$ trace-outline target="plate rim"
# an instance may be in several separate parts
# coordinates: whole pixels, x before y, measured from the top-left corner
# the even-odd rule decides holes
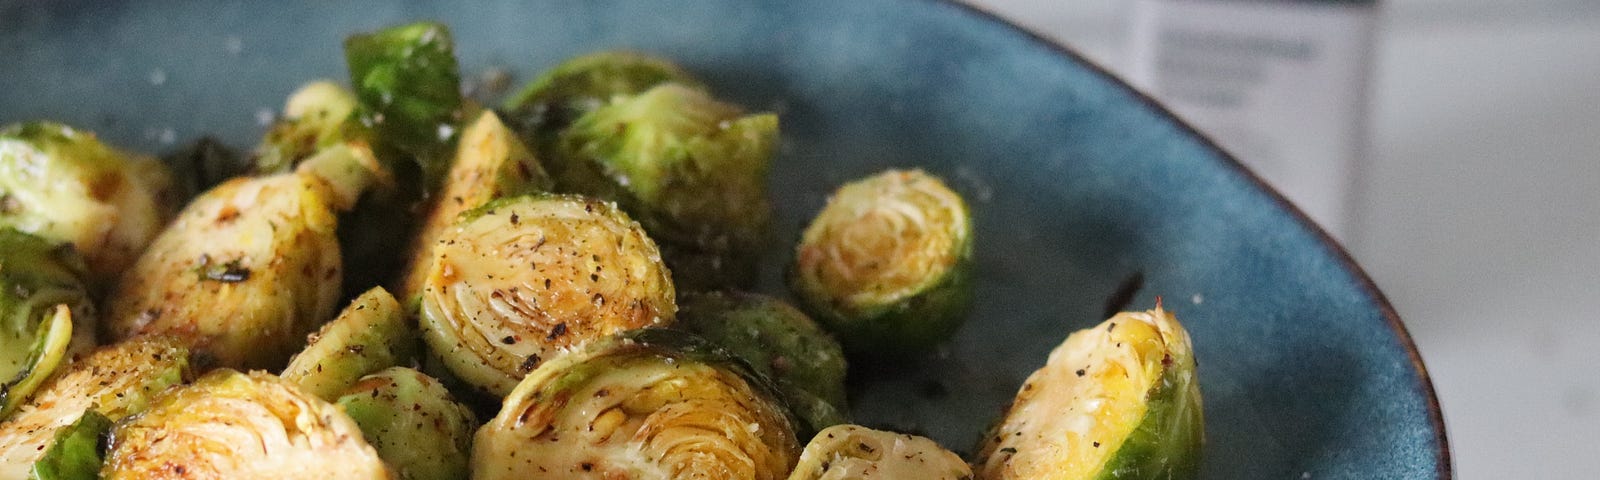
[[[1372,299],[1391,331],[1400,342],[1417,377],[1413,387],[1423,394],[1436,445],[1438,480],[1453,480],[1453,464],[1445,423],[1434,384],[1413,338],[1387,297],[1347,250],[1323,228],[1286,197],[1220,145],[1144,91],[1131,85],[1105,67],[1083,55],[1071,47],[1004,18],[985,7],[958,0],[921,0],[925,2],[947,5],[970,17],[1020,33],[1024,39],[1084,66],[1091,72],[1172,122],[1180,132],[1199,141],[1201,148],[1210,151],[1224,168],[1230,169],[1265,194],[1297,223],[1312,233],[1318,243],[1331,254],[1339,265],[1355,277],[1357,288]]]

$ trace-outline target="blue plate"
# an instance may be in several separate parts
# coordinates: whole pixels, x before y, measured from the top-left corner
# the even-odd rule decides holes
[[[1149,308],[1160,298],[1192,331],[1200,364],[1208,432],[1202,478],[1449,478],[1451,465],[1438,406],[1416,350],[1389,304],[1349,257],[1314,225],[1233,159],[1150,100],[1075,54],[969,7],[951,3],[897,0],[709,1],[549,1],[436,2],[0,2],[0,123],[48,117],[95,130],[113,143],[157,153],[209,132],[239,147],[252,144],[288,92],[314,77],[346,78],[339,42],[348,33],[416,19],[440,19],[453,26],[465,72],[503,66],[523,79],[567,57],[599,49],[630,48],[673,57],[707,79],[717,93],[753,108],[780,112],[785,140],[772,177],[785,244],[838,183],[892,166],[922,166],[950,180],[971,199],[979,226],[979,301],[970,320],[942,356],[910,371],[859,379],[853,398],[860,422],[924,432],[959,451],[969,451],[1021,382],[1069,332],[1101,321],[1107,299],[1133,276],[1143,277],[1131,307]],[[787,258],[783,248],[774,248],[773,264]]]

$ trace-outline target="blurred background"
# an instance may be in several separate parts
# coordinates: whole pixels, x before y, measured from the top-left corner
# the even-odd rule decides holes
[[[1260,173],[1344,243],[1387,295],[1409,327],[1439,391],[1459,478],[1590,478],[1600,471],[1600,371],[1600,205],[1600,2],[1577,0],[1224,1],[1213,0],[968,0],[974,4],[1070,46],[1153,94]]]

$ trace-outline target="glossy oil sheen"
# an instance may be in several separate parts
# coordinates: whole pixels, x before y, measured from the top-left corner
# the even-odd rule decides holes
[[[778,268],[801,228],[837,184],[891,167],[922,167],[944,177],[970,200],[977,224],[977,300],[972,316],[942,357],[909,369],[857,368],[852,400],[859,420],[868,425],[922,432],[958,451],[970,451],[1022,381],[1068,333],[1103,321],[1104,303],[1130,275],[1144,276],[1129,308],[1148,309],[1159,295],[1191,330],[1199,363],[1208,430],[1201,478],[1444,478],[1450,475],[1447,449],[1426,377],[1385,301],[1341,251],[1238,165],[1143,97],[1063,50],[963,6],[911,0],[677,1],[487,1],[466,8],[453,2],[168,2],[0,2],[0,123],[47,117],[90,128],[115,145],[160,153],[207,132],[237,146],[251,145],[263,130],[256,117],[273,112],[296,86],[316,77],[346,78],[339,41],[350,32],[416,19],[436,18],[452,25],[465,74],[503,66],[521,81],[567,57],[599,49],[632,48],[677,59],[730,101],[781,113],[784,139],[772,176],[778,241],[763,273],[768,291],[781,291]]]

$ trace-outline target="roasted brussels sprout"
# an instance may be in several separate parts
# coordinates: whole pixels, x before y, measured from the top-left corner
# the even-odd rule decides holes
[[[334,406],[296,388],[286,380],[263,372],[244,373],[220,368],[189,385],[170,389],[154,399],[148,410],[114,426],[101,476],[106,480],[166,478],[228,478],[290,480],[361,479],[391,479],[389,471],[352,420]]]
[[[420,372],[409,368],[395,367],[364,377],[338,399],[336,404],[355,421],[378,454],[395,472],[400,480],[444,480],[468,478],[468,466],[473,430],[477,424],[474,416],[467,408],[453,401],[448,391],[439,382]]]
[[[384,288],[376,287],[359,296],[334,319],[308,338],[307,347],[293,357],[280,376],[321,399],[333,402],[364,376],[392,367],[409,364],[415,357],[418,349],[417,341],[397,302]]]
[[[551,183],[540,163],[511,130],[507,128],[493,112],[484,112],[462,132],[454,162],[439,194],[434,197],[430,210],[413,242],[411,262],[400,297],[409,302],[420,290],[426,271],[425,263],[431,259],[429,252],[435,242],[463,212],[480,206],[494,199],[549,190]]]
[[[847,410],[844,383],[847,367],[840,344],[802,312],[776,298],[751,293],[712,292],[685,295],[680,306],[678,328],[696,333],[745,360],[758,372],[775,380],[785,399],[798,415],[816,430],[845,421],[838,412]],[[827,406],[816,406],[817,401],[824,402]]]
[[[819,432],[805,448],[796,468],[788,480],[807,480],[884,479],[969,480],[973,478],[970,467],[957,455],[945,449],[930,439],[912,435],[871,429],[855,425],[837,425]]]
[[[58,431],[54,440],[44,455],[33,466],[30,472],[29,480],[98,480],[98,472],[103,463],[103,452],[101,446],[112,425],[112,421],[103,415],[93,410],[88,410],[76,422]]]
[[[938,179],[918,170],[892,170],[845,185],[835,192],[821,212],[804,231],[788,274],[788,283],[806,309],[828,328],[852,354],[879,356],[907,356],[923,352],[951,336],[962,323],[971,299],[972,253],[972,227],[968,210],[962,198]]]
[[[357,105],[356,97],[343,87],[328,80],[320,80],[304,85],[289,97],[283,111],[283,117],[274,124],[254,153],[255,170],[264,173],[281,173],[289,171],[301,160],[310,157],[320,150],[344,141],[348,136],[346,130]]]
[[[62,429],[76,422],[91,409],[113,422],[144,410],[151,398],[170,386],[182,382],[188,371],[188,352],[173,338],[145,337],[101,348],[65,368],[44,385],[14,416],[0,421],[0,478],[11,479],[25,478],[38,460],[44,456]]]
[[[431,190],[443,176],[448,165],[450,148],[455,139],[456,127],[461,121],[462,102],[459,73],[453,50],[453,40],[448,27],[436,22],[418,22],[350,36],[344,42],[346,61],[359,105],[357,112],[360,123],[370,128],[374,135],[374,147],[386,151],[397,151],[415,161],[424,190]]]
[[[760,251],[766,240],[771,208],[766,197],[766,172],[778,140],[778,120],[774,114],[745,115],[738,107],[715,100],[706,91],[668,82],[634,96],[618,97],[581,117],[560,134],[557,155],[569,162],[583,162],[597,167],[607,180],[586,185],[569,178],[560,180],[564,187],[576,192],[614,200],[634,216],[663,247],[666,260],[685,292],[748,285],[754,280]]]
[[[657,85],[670,82],[701,88],[700,83],[680,67],[666,60],[638,53],[622,51],[613,51],[588,54],[567,60],[534,79],[506,104],[506,108],[523,122],[520,129],[531,138],[552,139],[555,134],[579,117],[608,103],[613,97],[637,94]]]
[[[170,173],[159,160],[119,152],[101,143],[93,134],[56,123],[34,122],[0,127],[0,227],[10,227],[55,241],[71,243],[84,257],[95,285],[107,285],[132,263],[170,217],[173,210]]]
[[[501,413],[478,431],[473,453],[474,478],[481,480],[541,478],[711,478],[784,479],[794,465],[799,451],[792,420],[762,381],[721,350],[690,334],[653,328],[591,343],[589,347],[546,363],[527,376],[507,398]]]
[[[56,244],[45,239],[6,227],[0,227],[0,420],[4,418],[24,401],[69,355],[86,352],[94,347],[94,309],[85,281],[86,267],[70,246]]]
[[[628,216],[609,203],[572,196],[538,195],[500,199],[465,214],[435,242],[420,299],[421,334],[431,349],[456,376],[496,396],[505,396],[532,367],[578,344],[618,332],[670,323],[676,317],[675,289],[654,242]]]
[[[304,336],[333,315],[340,292],[341,257],[335,233],[336,220],[330,205],[330,187],[317,176],[289,174],[231,180],[196,198],[126,274],[107,302],[106,332],[111,339],[124,339],[143,334],[167,334],[187,339],[198,354],[215,360],[218,366],[277,369],[303,342]]]
[[[1158,306],[1154,311],[1119,313],[1095,328],[1075,332],[1050,354],[1047,364],[1028,378],[998,426],[982,441],[976,466],[982,479],[1176,479],[1195,477],[1203,438],[1201,398],[1189,336],[1173,316]]]

